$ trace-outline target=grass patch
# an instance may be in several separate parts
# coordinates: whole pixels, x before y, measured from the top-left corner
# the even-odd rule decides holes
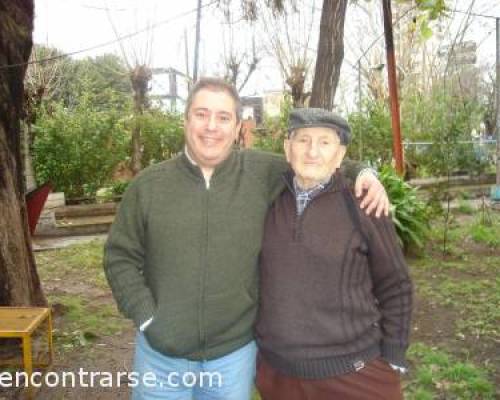
[[[116,308],[113,304],[108,304],[96,305],[89,301],[77,296],[65,295],[47,295],[49,303],[63,310],[64,323],[62,327],[54,330],[54,338],[56,345],[60,345],[64,350],[73,349],[74,347],[87,346],[100,337],[114,335],[120,332],[125,325]]]
[[[485,336],[495,339],[500,339],[499,323],[500,319],[500,280],[498,276],[500,272],[500,256],[498,257],[488,257],[487,264],[481,257],[471,257],[464,261],[444,261],[428,258],[417,263],[412,263],[412,267],[417,294],[422,298],[432,301],[442,306],[449,307],[456,312],[457,317],[455,321],[455,335],[461,337],[468,335],[478,338]]]
[[[431,343],[427,343],[428,335],[423,334],[423,340],[429,345],[436,345],[451,352],[456,357],[455,361],[435,360],[434,364],[430,363],[428,358],[422,358],[421,351],[415,351],[414,358],[415,371],[412,375],[408,398],[412,399],[485,399],[496,398],[491,383],[485,382],[488,372],[493,379],[499,369],[497,348],[500,336],[500,253],[497,248],[500,243],[500,219],[498,214],[478,210],[474,216],[454,214],[449,222],[447,251],[444,255],[442,251],[443,229],[443,220],[435,221],[425,257],[409,260],[416,291],[416,297],[420,299],[421,307],[420,320],[415,320],[419,327],[425,318],[432,322],[436,315],[441,315],[447,323],[438,325],[441,331],[431,337]],[[471,369],[470,359],[474,359],[477,366],[482,366],[481,379]],[[441,378],[432,369],[442,370],[444,365],[449,365]],[[425,368],[426,362],[437,366]],[[439,351],[436,357],[443,356]],[[424,364],[420,369],[420,362]]]
[[[55,279],[64,279],[65,275],[77,274],[88,283],[101,288],[108,288],[102,265],[104,243],[100,240],[95,240],[87,243],[75,245],[60,249],[51,250],[37,253],[36,258],[39,273],[42,280]]]
[[[485,244],[490,247],[500,246],[500,229],[498,224],[491,224],[490,226],[483,224],[477,223],[472,225],[470,229],[470,235],[473,240],[477,243],[481,243]]]
[[[448,223],[447,236],[446,255],[460,258],[466,256],[470,251],[468,244],[476,243],[478,245],[484,245],[488,251],[500,246],[500,216],[486,211],[478,210],[474,212],[475,219],[469,215],[465,216],[459,216],[452,214]],[[443,241],[445,228],[443,218],[439,218],[435,223],[431,231],[428,249],[433,253],[442,253],[443,249]]]
[[[488,375],[486,371],[467,361],[463,362],[438,349],[427,346],[422,343],[414,343],[408,351],[408,357],[415,369],[405,381],[405,398],[409,400],[444,399],[467,400],[476,399],[487,400],[495,398],[495,389],[493,384],[488,381]]]
[[[474,214],[475,211],[474,207],[471,206],[470,202],[464,199],[460,199],[459,198],[458,203],[457,211],[463,214],[470,215]]]
[[[65,248],[46,251],[36,253],[38,271],[42,281],[48,288],[46,294],[48,301],[62,318],[58,319],[54,333],[56,348],[63,351],[81,347],[89,346],[101,337],[114,335],[120,332],[126,325],[126,321],[118,312],[114,302],[109,294],[109,290],[102,265],[103,243],[100,239],[87,243],[70,246]]]
[[[103,304],[97,306],[90,301],[80,298],[82,297],[67,295],[47,295],[49,303],[63,310],[64,323],[63,327],[54,331],[54,336],[56,343],[61,345],[65,349],[70,349],[79,346],[85,346],[102,336],[108,336],[116,334],[120,332],[124,326],[124,322],[113,304]]]

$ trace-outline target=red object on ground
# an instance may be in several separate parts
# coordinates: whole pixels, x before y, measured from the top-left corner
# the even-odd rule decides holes
[[[28,221],[31,235],[33,235],[41,213],[45,203],[49,194],[53,188],[50,183],[45,183],[39,187],[27,193],[25,197],[26,199],[28,217]]]

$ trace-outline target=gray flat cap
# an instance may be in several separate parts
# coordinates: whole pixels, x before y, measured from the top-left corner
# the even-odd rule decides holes
[[[292,132],[300,128],[323,127],[334,129],[338,132],[341,144],[346,145],[350,142],[351,132],[348,122],[344,118],[333,112],[318,108],[299,108],[291,110],[289,117],[288,137],[290,137]]]

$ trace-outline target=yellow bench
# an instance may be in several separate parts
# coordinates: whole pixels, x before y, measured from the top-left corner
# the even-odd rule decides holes
[[[22,340],[23,360],[22,366],[30,379],[34,367],[46,367],[51,366],[53,359],[52,322],[52,318],[50,308],[34,307],[0,307],[0,338],[18,338]],[[46,320],[47,326],[48,360],[44,362],[33,363],[32,344],[32,335],[35,331]],[[1,363],[7,365],[20,365],[14,360],[6,360]]]

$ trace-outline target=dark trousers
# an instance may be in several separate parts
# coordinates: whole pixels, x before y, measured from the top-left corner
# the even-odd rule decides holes
[[[393,370],[389,364],[381,359],[377,359],[369,362],[360,371],[325,379],[301,379],[285,375],[273,368],[259,355],[257,363],[257,372],[256,385],[260,393],[262,400],[403,400],[399,372]]]

